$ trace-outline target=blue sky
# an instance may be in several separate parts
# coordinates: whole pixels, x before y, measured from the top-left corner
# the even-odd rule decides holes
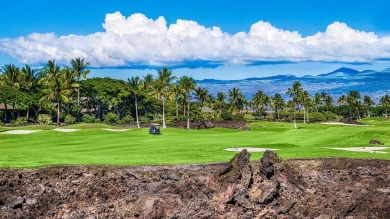
[[[325,73],[343,66],[360,70],[369,69],[381,70],[390,67],[390,20],[387,15],[390,4],[387,0],[375,1],[350,0],[340,1],[294,1],[250,0],[237,2],[228,0],[222,1],[201,0],[193,1],[171,0],[160,1],[150,0],[102,0],[96,1],[70,0],[46,1],[14,0],[1,3],[3,9],[0,15],[0,65],[9,63],[39,65],[48,59],[55,59],[64,64],[72,57],[78,56],[83,57],[98,69],[93,69],[91,76],[107,76],[125,79],[130,76],[151,73],[162,66],[172,67],[177,75],[190,75],[197,79],[207,78],[230,79],[265,76],[279,74],[291,74],[300,75]]]

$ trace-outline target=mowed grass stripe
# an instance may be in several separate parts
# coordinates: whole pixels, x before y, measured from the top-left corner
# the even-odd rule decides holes
[[[250,124],[251,130],[236,130],[219,128],[204,130],[190,130],[170,128],[161,130],[163,135],[154,136],[148,134],[148,129],[133,129],[123,132],[114,132],[102,130],[102,128],[118,129],[118,127],[101,124],[78,124],[61,128],[78,128],[82,130],[67,133],[54,131],[55,126],[35,126],[12,128],[13,129],[27,129],[31,130],[38,129],[42,131],[25,135],[0,134],[0,167],[33,167],[50,165],[79,164],[132,165],[182,164],[191,163],[203,163],[228,161],[237,152],[227,152],[222,149],[233,147],[258,147],[282,149],[276,152],[283,158],[298,158],[331,157],[339,156],[365,158],[390,159],[390,154],[368,153],[333,150],[327,147],[347,147],[368,146],[369,139],[377,139],[390,145],[390,121],[372,119],[362,121],[373,126],[360,127],[317,124],[299,124],[299,129],[294,130],[291,123],[257,122]],[[259,159],[262,153],[252,153],[252,159]],[[9,129],[2,126],[2,130]],[[387,148],[385,152],[390,152]]]

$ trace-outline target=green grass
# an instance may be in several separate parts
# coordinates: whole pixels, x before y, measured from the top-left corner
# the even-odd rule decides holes
[[[223,148],[234,147],[264,147],[282,149],[276,152],[283,158],[346,157],[385,159],[390,159],[390,148],[385,150],[388,154],[353,152],[328,149],[327,147],[340,147],[369,146],[368,141],[373,138],[384,142],[390,147],[390,120],[367,119],[362,122],[373,126],[362,127],[342,126],[334,126],[319,124],[299,124],[299,129],[294,130],[291,123],[256,122],[250,124],[251,130],[247,131],[227,129],[190,130],[170,128],[162,130],[162,135],[156,136],[148,134],[148,129],[135,129],[125,132],[110,132],[100,128],[119,128],[102,124],[79,124],[63,127],[64,128],[77,128],[82,130],[69,133],[57,132],[52,130],[56,126],[33,126],[13,128],[0,127],[0,132],[9,129],[38,129],[42,131],[25,135],[0,134],[0,168],[13,167],[34,167],[51,165],[74,164],[133,165],[181,164],[188,163],[202,163],[228,161],[237,152],[225,152]],[[262,153],[252,153],[252,159],[259,159]]]

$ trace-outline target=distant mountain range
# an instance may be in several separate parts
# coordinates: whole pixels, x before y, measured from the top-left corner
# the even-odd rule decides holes
[[[352,90],[358,90],[363,95],[370,95],[376,101],[384,95],[390,93],[390,68],[380,71],[369,70],[359,71],[349,68],[341,68],[332,72],[318,75],[316,76],[308,76],[299,77],[292,75],[280,75],[268,77],[256,78],[250,78],[239,80],[222,80],[206,79],[197,81],[197,85],[208,89],[211,94],[215,94],[218,92],[228,93],[229,90],[235,87],[240,89],[249,100],[258,90],[263,90],[268,95],[274,95],[275,93],[279,93],[285,96],[287,89],[292,86],[293,82],[297,81],[301,82],[304,89],[308,91],[312,95],[316,93],[325,91],[335,97],[345,94]]]

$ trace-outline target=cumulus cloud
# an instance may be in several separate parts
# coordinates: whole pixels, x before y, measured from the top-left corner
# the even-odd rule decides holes
[[[329,25],[325,32],[320,32],[311,36],[303,37],[296,31],[282,30],[267,22],[260,21],[252,25],[249,31],[232,34],[224,32],[218,27],[206,27],[190,20],[178,20],[172,24],[168,25],[164,17],[153,20],[140,13],[134,14],[126,18],[119,12],[108,14],[103,24],[104,32],[99,32],[88,35],[79,35],[57,36],[53,33],[33,33],[27,36],[15,38],[0,38],[0,52],[11,56],[19,60],[23,63],[32,64],[42,63],[50,59],[55,59],[66,64],[71,58],[82,57],[89,61],[94,67],[145,66],[154,67],[167,65],[172,66],[184,66],[188,63],[239,64],[249,65],[260,63],[309,62],[313,61],[322,62],[370,63],[376,60],[385,60],[390,58],[390,37],[378,37],[374,32],[366,32],[352,29],[344,23],[336,22]]]

